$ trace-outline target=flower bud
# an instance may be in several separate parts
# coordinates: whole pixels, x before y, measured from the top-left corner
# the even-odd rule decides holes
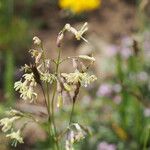
[[[63,40],[64,36],[64,35],[65,34],[62,33],[58,34],[58,35],[56,43],[57,47],[60,47],[61,45],[61,41]]]
[[[71,86],[66,83],[62,84],[64,85],[65,90],[69,92],[70,91],[72,90]]]
[[[57,79],[57,91],[59,94],[62,90],[61,84]]]
[[[63,98],[61,93],[60,93],[57,98],[58,98],[57,101],[57,106],[58,108],[62,106],[63,104]]]
[[[65,26],[65,30],[70,31],[71,29],[71,25],[67,23]]]

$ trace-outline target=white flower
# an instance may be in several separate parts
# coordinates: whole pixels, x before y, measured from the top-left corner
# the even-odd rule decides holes
[[[23,100],[25,100],[29,99],[31,103],[32,102],[35,101],[33,100],[37,98],[37,93],[35,93],[32,86],[30,86],[29,85],[28,90],[23,91],[20,96]]]
[[[79,82],[81,83],[81,85],[86,87],[88,85],[92,82],[93,82],[97,79],[95,75],[89,75],[86,73],[81,73],[77,70],[73,73],[68,73],[70,74],[64,73],[60,74],[65,78],[66,78],[67,82],[70,83],[75,84]]]
[[[74,73],[68,73],[70,74],[64,73],[60,74],[65,78],[66,78],[67,82],[70,83],[76,84],[77,83],[80,81],[81,74],[80,73],[77,69]]]
[[[17,110],[13,109],[9,110],[11,111],[6,111],[6,114],[10,116],[19,116],[23,115],[23,113]]]
[[[51,84],[55,81],[56,81],[56,76],[50,73],[42,73],[41,78],[42,81],[47,82]]]
[[[85,132],[80,126],[78,123],[74,123],[70,125],[69,130],[67,134],[67,139],[65,145],[66,150],[74,150],[73,145],[74,143],[79,141],[83,139],[84,137],[85,139]]]
[[[32,73],[27,73],[23,75],[24,79],[28,81],[35,81],[34,78],[34,74]]]
[[[36,45],[40,45],[41,44],[41,40],[36,36],[34,37],[33,38],[34,44]]]
[[[69,140],[66,140],[65,145],[65,149],[68,150],[74,150],[73,145]]]
[[[81,40],[82,39],[86,42],[88,43],[88,41],[82,36],[88,29],[87,25],[89,24],[87,22],[85,23],[84,24],[81,28],[80,30],[77,30],[70,25],[71,24],[66,24],[64,28],[64,30],[67,30],[68,32],[72,32],[75,36],[77,40]]]
[[[78,123],[73,123],[75,124],[71,124],[76,128],[76,131],[74,131],[74,139],[73,137],[75,143],[76,140],[77,141],[79,141],[85,138],[85,132],[80,126]]]
[[[19,92],[20,93],[20,97],[24,100],[25,100],[29,99],[31,103],[32,102],[35,101],[33,100],[37,98],[37,93],[34,92],[34,88],[37,84],[34,78],[34,77],[33,73],[27,73],[23,75],[23,76],[25,80],[23,83],[21,80],[16,82],[14,86],[15,90]]]
[[[21,133],[19,129],[17,132],[13,132],[9,134],[6,135],[6,137],[8,137],[13,140],[14,140],[14,143],[13,143],[15,147],[17,144],[17,142],[22,143],[24,143],[23,140],[22,136],[21,138]]]
[[[11,129],[13,122],[20,118],[19,116],[14,116],[16,117],[8,118],[4,118],[0,120],[0,126],[3,126],[2,129],[3,132],[6,132]]]
[[[21,82],[21,80],[16,82],[15,81],[14,87],[15,91],[21,91],[19,92],[26,90],[27,88],[27,82]]]
[[[87,85],[88,85],[95,81],[96,79],[97,81],[97,77],[94,75],[88,75],[87,73],[83,73],[82,76],[82,78],[80,82],[81,82],[81,85],[87,87]]]

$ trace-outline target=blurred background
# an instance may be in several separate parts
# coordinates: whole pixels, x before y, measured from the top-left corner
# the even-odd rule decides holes
[[[76,145],[78,150],[150,150],[150,58],[150,1],[148,0],[59,0],[26,0],[22,1],[18,0],[0,0],[0,117],[5,116],[4,111],[10,107],[14,107],[20,110],[31,112],[37,115],[39,111],[46,111],[41,96],[36,104],[29,104],[22,102],[14,91],[13,87],[15,81],[19,80],[22,74],[19,70],[24,63],[28,64],[32,61],[27,51],[33,47],[32,40],[33,36],[38,36],[43,42],[47,53],[47,57],[52,58],[56,56],[56,38],[59,32],[66,23],[70,23],[73,27],[79,28],[85,22],[89,22],[89,30],[85,36],[91,44],[91,47],[83,42],[75,40],[72,35],[67,34],[62,47],[63,49],[62,57],[84,54],[88,55],[92,53],[97,60],[90,72],[95,73],[98,78],[97,82],[81,91],[75,111],[75,119],[80,123],[88,126],[91,130],[91,135],[87,136],[84,140]],[[26,128],[24,132],[25,143],[17,147],[18,150],[47,150],[49,145],[46,134],[42,128],[32,122]],[[70,110],[70,105],[65,105],[57,114],[58,122],[58,126],[63,125],[63,121],[69,117],[65,114]],[[0,150],[13,150],[8,139],[0,132]],[[63,64],[61,70],[64,72],[70,72],[72,66],[69,64]]]

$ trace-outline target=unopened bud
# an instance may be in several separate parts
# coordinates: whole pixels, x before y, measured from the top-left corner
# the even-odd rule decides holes
[[[63,104],[63,99],[61,94],[59,94],[58,97],[57,102],[57,106],[58,108],[62,106]]]
[[[57,42],[56,40],[56,44],[59,48],[61,45],[61,41],[63,40],[64,36],[63,32],[62,34],[61,32],[59,35],[58,33]]]
[[[57,92],[61,92],[62,90],[61,84],[57,79]]]
[[[70,91],[72,90],[71,86],[66,83],[62,84],[64,85],[65,90],[69,92]]]
[[[70,31],[71,29],[71,25],[67,23],[65,26],[65,30]]]

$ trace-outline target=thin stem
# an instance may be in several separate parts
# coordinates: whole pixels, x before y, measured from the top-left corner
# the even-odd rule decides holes
[[[50,125],[48,126],[50,126],[49,131],[49,135],[52,136],[51,133],[51,116],[49,108],[48,104],[49,106],[48,102],[47,104],[46,96],[43,86],[41,86],[42,91],[44,96],[46,106],[48,114],[48,121]]]
[[[54,132],[55,136],[54,134],[55,138],[55,141],[57,149],[58,150],[59,150],[59,145],[57,137],[57,132],[55,123],[54,114],[54,102],[57,88],[57,84],[55,83],[54,89],[51,102],[52,103],[51,107],[52,105],[52,121],[54,129],[55,134]],[[58,76],[58,72],[60,61],[61,51],[59,48],[58,53],[58,55],[56,63],[56,67],[55,72],[56,76]]]
[[[58,55],[56,67],[55,73],[58,74],[58,71],[60,62],[61,50],[59,48],[58,53]]]
[[[54,136],[52,132],[52,135],[51,132],[52,128],[51,130],[52,126],[52,122],[51,118],[50,103],[49,90],[49,86],[47,82],[46,85],[46,94],[43,87],[44,86],[41,86],[45,100],[46,105],[48,113],[48,117],[49,127],[49,135],[53,137]],[[45,51],[43,45],[43,43],[41,43],[41,48],[43,53],[42,58],[42,60],[44,65],[44,69],[46,70],[45,57]],[[47,98],[46,100],[46,96],[47,94]]]
[[[75,86],[77,86],[75,92],[74,96],[73,97],[73,101],[72,108],[70,116],[69,125],[73,122],[72,121],[74,110],[75,105],[77,97],[79,93],[80,86],[81,86],[80,82],[77,82],[79,83]]]
[[[146,150],[146,148],[148,141],[150,130],[149,126],[148,128],[148,132],[147,130],[146,136],[144,140],[144,145],[143,150]]]
[[[73,117],[75,105],[75,102],[73,102],[73,103],[70,116],[69,123],[69,125],[71,125]]]
[[[45,51],[43,47],[43,43],[41,43],[41,48],[43,53],[42,58],[44,66],[44,69],[46,69],[45,58]]]

